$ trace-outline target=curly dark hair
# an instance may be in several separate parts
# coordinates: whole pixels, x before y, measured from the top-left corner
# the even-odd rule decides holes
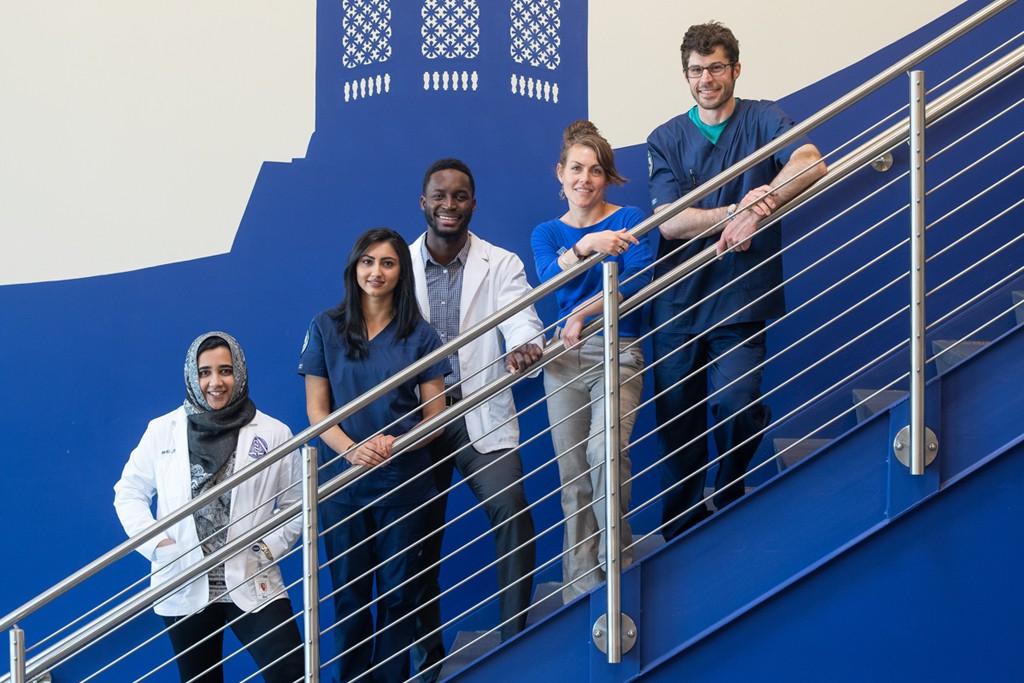
[[[684,36],[680,48],[681,58],[684,71],[688,66],[688,59],[690,54],[695,51],[701,55],[709,55],[719,46],[723,47],[730,62],[734,63],[739,61],[739,43],[730,29],[715,20],[707,23],[693,25],[689,27]]]

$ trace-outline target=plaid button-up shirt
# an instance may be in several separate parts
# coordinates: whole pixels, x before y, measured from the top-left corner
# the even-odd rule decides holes
[[[460,321],[460,304],[464,271],[470,245],[469,239],[457,255],[449,264],[443,265],[436,262],[428,251],[425,238],[420,246],[424,265],[429,305],[429,321],[437,331],[444,344],[458,336]],[[452,370],[444,379],[446,389],[459,382],[461,377],[457,352],[448,357]],[[456,389],[448,394],[461,398],[461,391]]]

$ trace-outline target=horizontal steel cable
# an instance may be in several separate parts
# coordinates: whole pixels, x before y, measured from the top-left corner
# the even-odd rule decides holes
[[[730,486],[742,481],[745,477],[773,461],[798,443],[808,439],[828,424],[836,420],[866,403],[879,394],[909,377],[909,371],[901,375],[847,409],[826,423],[809,432],[789,446],[786,447],[753,468],[740,477],[725,486]],[[951,345],[928,358],[926,362],[933,362],[959,344],[969,339],[982,330],[995,323],[998,319],[1024,305],[1024,300],[1016,303],[962,337]],[[663,523],[640,539],[633,542],[632,547],[658,532],[663,527],[676,521],[714,497],[713,495],[705,498],[698,503],[667,522]],[[882,356],[876,357],[875,362],[907,343],[906,339],[898,345]]]
[[[184,616],[180,620],[169,626],[165,626],[136,646],[119,656],[90,675],[82,679],[80,683],[86,683],[163,635],[167,634],[186,619],[200,612],[207,607],[219,601],[220,598],[252,580],[261,573],[265,572],[267,568],[278,565],[287,558],[297,552],[301,551],[301,546],[295,546],[284,554],[256,572],[244,578],[237,583],[217,593],[201,607]],[[221,632],[249,613],[246,612],[215,630],[202,639],[185,650],[179,655],[189,651],[209,638]],[[284,586],[281,590],[276,591],[271,598],[281,594],[301,582],[301,580]],[[151,671],[142,678],[151,675],[177,658],[176,655]],[[122,628],[140,615],[136,615],[118,626]],[[248,552],[248,549],[242,549],[236,555]]]
[[[731,415],[716,422],[716,424],[706,430],[700,435],[687,442],[640,471],[635,473],[630,477],[629,482],[647,473],[681,451],[712,433],[718,426],[727,422],[743,412],[748,407],[744,407],[736,411]],[[762,400],[778,391],[778,390],[809,371],[834,354],[850,345],[854,341],[858,340],[865,334],[863,333],[844,344],[826,356],[811,365],[804,368],[796,374],[788,378],[783,382],[764,394],[759,400]],[[631,443],[630,448],[648,437],[679,417],[684,415],[695,407],[703,405],[707,399],[703,399],[692,406],[686,408],[683,413],[669,421],[657,427]],[[704,471],[723,459],[726,455],[745,443],[746,441],[733,447],[727,454],[723,454],[695,472],[694,475]],[[909,271],[904,271],[903,273],[892,280],[880,289],[869,295],[869,298],[874,296],[891,286],[908,275]],[[909,310],[909,306],[905,306],[895,312],[869,330],[872,331],[882,324],[890,322],[897,315]],[[737,381],[754,370],[755,368],[748,371],[739,377],[733,380],[733,382]],[[630,513],[637,512],[648,504],[644,504],[638,508],[634,508]],[[948,281],[931,291],[936,291],[950,282]],[[896,245],[898,247],[904,245],[909,239],[905,239],[900,244]],[[768,361],[778,357],[783,352],[779,352]],[[1022,234],[1010,242],[1015,242],[1023,236]],[[689,476],[676,484],[676,486],[687,480]],[[958,274],[949,280],[959,278],[961,274]],[[768,362],[767,361],[759,364],[759,368]],[[972,198],[967,201],[973,201],[977,198]],[[804,405],[799,409],[801,410],[807,405]],[[764,432],[766,430],[762,430],[759,434]],[[1000,248],[1001,251],[1006,245]],[[1005,211],[1000,213],[1001,216]],[[779,424],[777,420],[775,424]]]
[[[806,272],[811,268],[819,264],[827,258],[833,255],[869,232],[873,231],[902,211],[910,205],[906,204],[886,217],[839,247],[833,250],[812,264],[756,298],[730,315],[734,315],[741,312],[754,305],[764,298],[802,274]],[[1002,144],[997,148],[984,155],[979,159],[965,167],[961,169],[951,177],[943,181],[930,190],[929,189],[928,195],[933,193],[972,168],[1009,144],[1019,136],[1015,137]],[[712,364],[713,363],[709,362],[703,366],[671,385],[666,389],[639,405],[633,412],[635,412],[644,407],[688,379],[692,378]],[[669,324],[680,316],[691,310],[692,306],[649,331],[644,337],[651,335]],[[775,321],[766,326],[766,331],[777,324],[791,314],[797,312],[800,308],[819,297],[816,296],[802,304],[792,311],[788,312]],[[954,141],[931,156],[929,160],[936,158],[940,155],[961,142],[966,138],[966,136]],[[707,300],[712,296],[716,295],[741,278],[738,277],[713,292],[700,301]],[[964,206],[962,205],[928,225],[929,229],[941,222]],[[906,172],[897,177],[868,196],[869,197],[885,189],[890,185],[905,176]],[[1011,107],[998,114],[976,128],[975,131],[997,119],[1011,109]],[[694,339],[684,343],[683,347],[694,342],[710,330],[706,330],[705,332],[695,335]],[[655,359],[647,368],[653,368],[665,359]],[[893,251],[892,247],[875,259],[871,262],[879,261],[882,256],[887,255]],[[833,219],[831,219],[810,232],[808,236],[828,224]],[[659,426],[659,429],[663,427],[682,416],[680,415],[667,422]],[[635,445],[651,434],[649,434],[631,443],[630,446]],[[783,252],[790,248],[795,247],[799,240],[782,250]],[[906,244],[910,239],[905,239],[896,246]],[[977,197],[968,200],[965,204],[974,201]],[[729,350],[731,351],[741,345],[738,345]],[[985,192],[993,188],[989,187]],[[830,289],[837,285],[833,285]]]
[[[723,459],[730,454],[736,449],[748,443],[749,441],[762,435],[788,418],[807,407],[812,403],[821,398],[824,394],[820,393],[811,399],[777,420],[772,424],[754,434],[708,463],[697,470],[692,474],[675,483],[644,503],[631,509],[626,515],[627,518],[631,517],[644,509],[667,492],[677,487],[692,477],[704,472],[712,466]],[[631,477],[630,481],[646,473],[683,449],[696,441],[696,438],[686,444],[665,456],[640,472],[637,473]],[[904,340],[899,344],[883,354],[875,358],[871,363],[873,363],[889,355],[899,348],[908,343],[908,340]],[[909,310],[909,305],[906,305],[878,324],[886,323],[896,316]],[[931,329],[935,326],[943,322],[954,313],[952,312],[929,325],[927,329]],[[838,383],[832,385],[826,392],[849,380],[853,377],[849,375]],[[740,409],[724,420],[731,419],[740,413],[744,409]],[[699,438],[704,438],[714,429],[713,428],[704,432]],[[817,427],[811,434],[816,433],[828,424]],[[901,279],[909,274],[908,270],[898,277]],[[767,396],[780,387],[776,387],[764,395]],[[934,356],[927,361],[930,362],[941,354],[941,353]],[[960,310],[968,304],[963,304],[955,310]],[[866,366],[862,366],[855,374],[866,368]],[[1023,267],[1016,272],[1024,271]],[[677,517],[682,517],[685,512]],[[902,376],[907,377],[909,373]]]

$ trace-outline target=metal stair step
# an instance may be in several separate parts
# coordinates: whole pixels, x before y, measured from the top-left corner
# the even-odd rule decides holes
[[[932,341],[932,353],[937,354],[944,351],[935,361],[936,370],[937,374],[943,374],[959,363],[981,350],[991,342],[979,340],[944,340],[940,339]]]
[[[856,407],[856,416],[857,422],[863,422],[875,414],[887,408],[891,405],[907,396],[908,392],[904,390],[888,390],[878,391],[874,389],[852,389],[854,403]]]
[[[833,439],[813,438],[805,438],[801,439],[791,438],[774,438],[773,442],[776,453],[782,453],[777,459],[780,470],[791,467],[819,449],[830,443]]]
[[[562,607],[561,590],[561,582],[557,581],[541,582],[536,585],[533,597],[533,603],[529,610],[527,617],[527,625],[532,625]]]
[[[449,652],[449,656],[444,662],[438,680],[443,680],[455,674],[477,659],[500,645],[500,633],[496,630],[488,633],[483,631],[458,631]]]

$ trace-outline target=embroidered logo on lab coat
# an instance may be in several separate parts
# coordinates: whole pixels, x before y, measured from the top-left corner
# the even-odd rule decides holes
[[[253,440],[248,454],[250,458],[257,459],[267,454],[269,450],[267,442],[257,435]]]

